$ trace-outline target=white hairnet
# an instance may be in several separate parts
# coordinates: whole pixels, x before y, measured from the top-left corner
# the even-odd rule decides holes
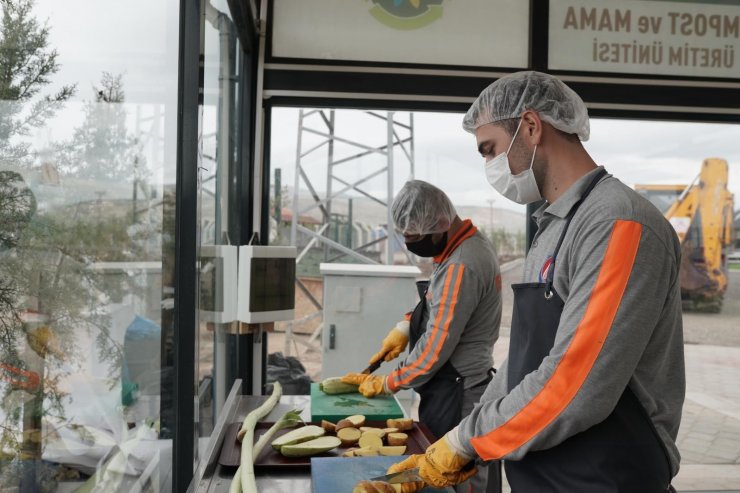
[[[397,230],[403,234],[414,235],[430,234],[443,232],[448,230],[457,214],[454,207],[445,193],[438,188],[426,182],[419,180],[410,180],[403,187],[396,196],[391,207],[392,218]]]
[[[546,121],[554,127],[568,134],[577,134],[581,141],[588,140],[590,132],[588,112],[583,100],[571,89],[558,79],[548,74],[532,71],[523,71],[514,73],[500,78],[484,89],[465,115],[463,122],[463,128],[472,134],[479,126],[508,119],[519,118],[525,110],[532,110],[537,112],[542,120]]]

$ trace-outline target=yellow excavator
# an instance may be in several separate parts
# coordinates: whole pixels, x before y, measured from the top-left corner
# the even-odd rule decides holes
[[[734,195],[728,191],[728,162],[719,158],[708,158],[703,161],[700,172],[690,185],[636,185],[635,190],[653,203],[664,215],[674,227],[682,247],[682,258],[680,270],[680,281],[682,301],[685,310],[704,311],[719,313],[728,284],[727,257],[733,244],[733,223]]]

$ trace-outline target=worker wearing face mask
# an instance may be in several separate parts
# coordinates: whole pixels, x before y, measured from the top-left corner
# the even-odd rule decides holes
[[[498,338],[501,313],[501,278],[496,254],[491,244],[469,220],[461,220],[450,201],[443,191],[424,181],[408,181],[395,198],[391,209],[396,229],[404,238],[407,249],[419,257],[433,257],[434,269],[427,286],[421,290],[421,302],[386,337],[379,352],[371,358],[370,363],[381,360],[390,361],[398,356],[410,341],[410,354],[388,375],[347,374],[342,381],[359,385],[359,391],[367,397],[393,393],[401,389],[414,389],[420,394],[419,419],[439,438],[455,426],[473,409],[493,375],[493,346]],[[472,481],[473,491],[485,491],[486,471],[482,470]],[[460,491],[470,491],[467,484]]]
[[[680,458],[676,443],[685,389],[685,378],[679,279],[680,247],[674,230],[655,207],[594,162],[581,143],[589,138],[589,118],[582,99],[556,77],[536,72],[519,72],[499,79],[484,90],[465,116],[463,127],[475,135],[490,184],[504,196],[522,205],[545,199],[533,215],[538,229],[526,258],[522,283],[515,286],[509,354],[473,412],[425,452],[391,467],[389,473],[418,467],[425,482],[439,487],[458,483],[467,476],[466,464],[503,460],[512,492],[674,492],[669,483],[678,470]]]

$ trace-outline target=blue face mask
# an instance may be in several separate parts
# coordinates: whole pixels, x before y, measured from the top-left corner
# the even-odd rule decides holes
[[[405,242],[406,246],[409,251],[420,257],[434,257],[441,254],[445,249],[447,245],[447,232],[445,232],[440,242],[435,244],[432,239],[432,234],[427,234],[420,240],[413,242]]]

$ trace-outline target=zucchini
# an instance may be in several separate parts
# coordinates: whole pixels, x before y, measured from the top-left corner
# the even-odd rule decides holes
[[[272,442],[272,448],[279,452],[283,446],[295,444],[312,440],[324,436],[325,430],[319,426],[313,425],[309,425],[291,431],[279,437]]]
[[[338,394],[353,393],[358,391],[358,386],[356,385],[344,383],[341,381],[341,377],[331,377],[333,378],[328,378],[319,383],[319,389],[327,394]]]
[[[323,436],[309,441],[289,445],[285,445],[280,448],[280,453],[286,457],[302,457],[314,455],[326,452],[338,447],[342,444],[339,438],[331,436]]]

